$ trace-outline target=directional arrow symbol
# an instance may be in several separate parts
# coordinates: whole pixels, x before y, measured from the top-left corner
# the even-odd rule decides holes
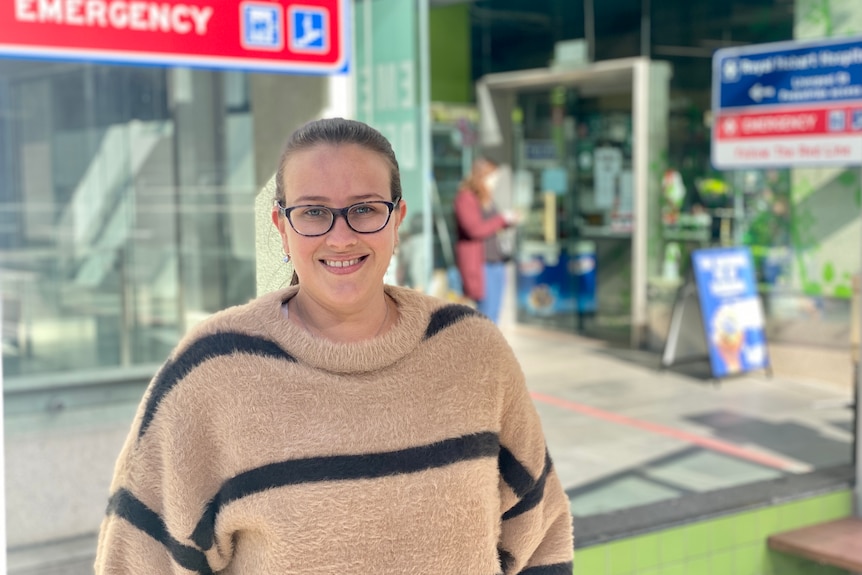
[[[771,98],[775,96],[775,86],[765,86],[758,83],[752,86],[748,92],[749,96],[753,101],[758,103],[765,98]]]

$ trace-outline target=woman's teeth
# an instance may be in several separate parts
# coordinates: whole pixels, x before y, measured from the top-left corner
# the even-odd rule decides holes
[[[360,259],[355,259],[343,261],[324,260],[325,265],[332,267],[347,267],[359,263]]]

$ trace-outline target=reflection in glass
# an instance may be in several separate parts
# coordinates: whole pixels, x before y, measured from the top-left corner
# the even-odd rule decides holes
[[[0,71],[0,282],[3,302],[3,368],[8,380],[41,374],[82,372],[97,369],[161,363],[187,326],[223,307],[248,300],[253,294],[253,239],[252,207],[253,181],[250,159],[253,148],[249,107],[241,75],[199,71],[5,61]],[[171,93],[171,74],[183,73],[197,96],[194,106]]]

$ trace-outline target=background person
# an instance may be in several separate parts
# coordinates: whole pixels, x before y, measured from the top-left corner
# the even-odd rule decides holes
[[[517,223],[515,212],[507,211],[502,214],[498,212],[493,200],[493,185],[497,172],[497,164],[484,156],[474,161],[470,174],[463,181],[454,201],[454,210],[457,232],[455,247],[456,263],[461,275],[464,295],[477,302],[477,309],[498,325],[506,283],[505,259],[498,232]]]
[[[311,122],[292,134],[281,158],[273,218],[299,283],[211,316],[186,335],[148,388],[116,467],[107,515],[100,530],[96,574],[222,573],[236,575],[361,573],[388,574],[419,573],[489,575],[531,572],[571,574],[573,549],[570,507],[547,452],[541,426],[514,354],[494,325],[473,309],[382,282],[407,211],[401,193],[398,165],[388,140],[367,125],[339,118]]]

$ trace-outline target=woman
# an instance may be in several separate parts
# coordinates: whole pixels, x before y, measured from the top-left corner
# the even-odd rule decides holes
[[[454,210],[457,227],[457,236],[455,248],[456,263],[461,276],[464,295],[476,302],[479,311],[498,324],[506,282],[504,256],[498,235],[499,231],[515,223],[515,217],[511,213],[499,214],[494,204],[492,195],[493,189],[492,181],[498,166],[488,158],[480,157],[473,164],[470,175],[465,179],[454,201]]]
[[[279,162],[273,221],[296,272],[297,284],[217,314],[195,327],[181,342],[148,389],[116,467],[107,515],[100,531],[96,574],[166,573],[287,574],[372,573],[496,574],[525,573],[571,574],[572,566],[571,520],[567,500],[546,451],[540,423],[513,353],[496,328],[474,310],[382,283],[406,212],[396,158],[387,140],[367,125],[340,118],[310,122],[292,135]]]

